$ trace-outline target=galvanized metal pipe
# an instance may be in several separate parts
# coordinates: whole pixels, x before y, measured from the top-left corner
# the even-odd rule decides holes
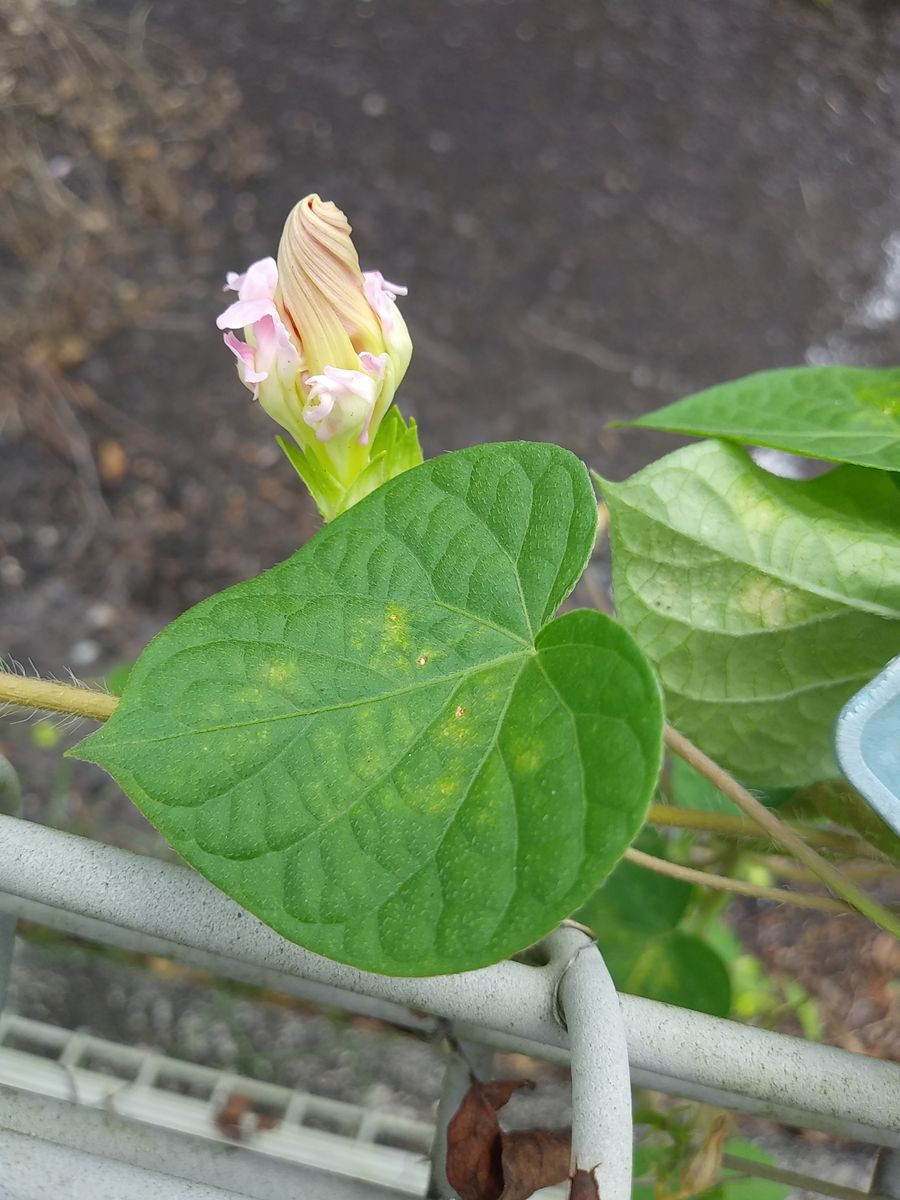
[[[19,1200],[46,1200],[47,1196],[55,1195],[72,1200],[151,1200],[242,1200],[247,1194],[194,1182],[116,1161],[105,1155],[88,1154],[77,1148],[60,1146],[42,1139],[0,1129],[0,1162],[2,1166],[1,1195]]]
[[[558,1000],[570,1044],[573,1118],[572,1127],[572,1168],[593,1174],[602,1200],[631,1200],[633,1130],[630,1079],[625,1027],[618,994],[597,946],[589,936],[577,928],[563,926],[546,940],[553,958],[563,967],[558,987]]]
[[[145,937],[189,960],[198,950],[219,960],[238,960],[234,972],[255,971],[269,983],[276,975],[289,992],[292,977],[426,1011],[498,1034],[560,1048],[568,1044],[553,1007],[559,971],[510,962],[463,974],[421,979],[397,979],[370,974],[326,960],[284,940],[191,870],[0,815],[0,897],[0,907],[15,914],[33,902],[53,910],[51,923],[75,933],[80,919],[89,918],[89,936],[103,938],[108,927],[112,940],[135,945]],[[741,1107],[814,1128],[900,1149],[900,1066],[625,995],[621,999],[633,1076],[665,1078],[666,1089],[679,1096],[710,1088],[722,1097],[735,1094]]]
[[[17,917],[5,912],[0,912],[0,1009],[4,1006],[6,1001],[14,948]]]
[[[181,947],[201,948],[223,958],[232,958],[256,967],[392,1001],[453,1020],[459,1018],[551,1044],[564,1044],[564,1034],[553,1010],[553,983],[541,971],[512,961],[465,974],[420,978],[394,978],[365,972],[322,957],[288,942],[191,869],[0,815],[0,891],[11,899],[0,899],[0,908],[16,912],[15,896],[58,911],[54,924],[73,929],[72,914],[89,918],[96,937],[103,921]]]

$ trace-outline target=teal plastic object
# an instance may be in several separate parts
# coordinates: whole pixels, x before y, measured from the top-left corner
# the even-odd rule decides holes
[[[900,836],[900,657],[898,657],[848,702],[838,718],[835,741],[838,760],[845,776],[889,826]]]

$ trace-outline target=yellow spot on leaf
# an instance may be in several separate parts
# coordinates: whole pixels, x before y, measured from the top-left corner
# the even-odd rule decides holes
[[[532,748],[517,755],[515,759],[515,765],[516,773],[521,776],[528,776],[533,774],[537,771],[541,764],[541,757],[540,748]]]
[[[748,616],[758,621],[763,628],[776,628],[788,623],[800,615],[796,611],[798,598],[792,589],[782,584],[758,575],[749,578],[738,594],[737,599],[741,610]]]
[[[271,683],[279,683],[284,682],[296,674],[296,668],[292,665],[285,663],[272,663],[264,670],[263,675],[266,680]]]

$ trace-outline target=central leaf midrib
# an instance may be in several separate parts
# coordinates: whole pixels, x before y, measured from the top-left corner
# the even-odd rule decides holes
[[[807,593],[843,606],[854,611],[865,612],[891,620],[900,620],[900,611],[874,602],[869,602],[830,590],[826,588],[797,580],[786,574],[780,574],[772,568],[720,548],[676,527],[672,523],[642,509],[627,500],[622,500],[620,492],[619,502],[639,517],[684,538],[693,545],[713,552],[725,560],[756,571],[760,574],[780,584],[789,586],[801,593]],[[642,551],[636,556],[660,562],[651,554]],[[725,500],[719,494],[715,493],[718,499]]]
[[[199,736],[271,724],[276,722],[314,717],[322,714],[356,708],[389,700],[446,683],[477,675],[488,669],[535,654],[535,647],[527,647],[522,650],[499,656],[454,672],[432,677],[404,688],[375,694],[355,700],[285,713],[198,729],[192,728],[151,738],[129,739],[117,739],[117,745],[145,745],[162,743],[184,737]]]

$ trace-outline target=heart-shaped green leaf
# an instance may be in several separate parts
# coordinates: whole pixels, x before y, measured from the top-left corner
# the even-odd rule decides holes
[[[739,447],[706,441],[672,453],[621,484],[601,484],[610,509],[614,592],[619,616],[660,673],[671,722],[745,782],[761,786],[802,786],[837,773],[831,743],[833,726],[843,703],[900,651],[900,504],[887,473],[845,466],[809,482],[780,479],[758,468]]]
[[[433,460],[392,480],[338,519],[281,566],[199,604],[157,636],[134,667],[117,712],[77,752],[109,770],[174,847],[205,876],[289,939],[340,961],[382,973],[420,975],[474,968],[503,958],[542,936],[597,888],[644,820],[660,765],[662,720],[658,686],[646,661],[625,630],[599,613],[582,611],[549,620],[584,568],[595,537],[596,505],[586,470],[572,455],[554,446],[521,443],[476,447]]]
[[[900,470],[900,370],[831,366],[794,368],[761,372],[716,386],[666,406],[627,424],[682,434],[722,438],[828,460],[894,471]]]

